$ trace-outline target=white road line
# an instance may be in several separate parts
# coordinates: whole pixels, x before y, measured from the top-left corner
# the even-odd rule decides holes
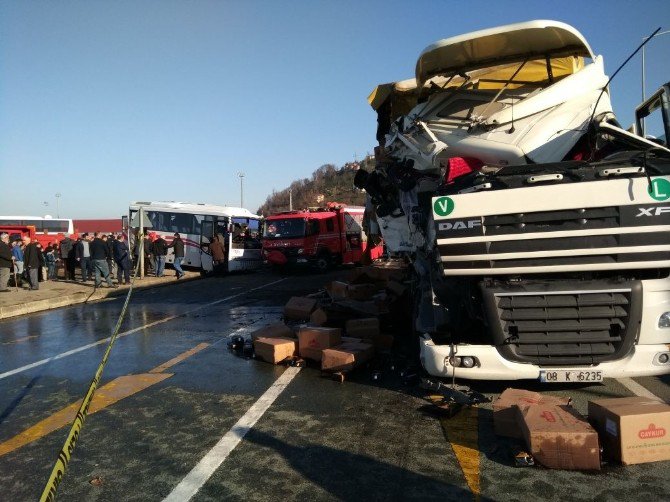
[[[298,373],[301,368],[297,367],[288,367],[285,371],[203,458],[197,464],[163,501],[170,502],[181,502],[190,500],[200,489],[241,441],[247,433],[257,422]]]
[[[118,334],[118,338],[123,337],[154,326],[160,324],[170,321],[208,307],[228,301],[248,293],[271,286],[283,281],[285,279],[281,279],[264,285],[221,299],[214,301],[179,314],[170,316]],[[0,374],[0,380],[8,377],[57,360],[102,344],[108,343],[111,337],[106,338],[50,357],[29,364]]]
[[[637,396],[660,400],[663,400],[657,396],[650,391],[645,387],[630,378],[619,378],[618,381]]]

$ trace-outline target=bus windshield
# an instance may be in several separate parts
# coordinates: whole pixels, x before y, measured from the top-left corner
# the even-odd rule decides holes
[[[300,218],[288,218],[284,219],[273,219],[266,222],[263,237],[267,239],[282,239],[304,237],[306,224],[304,219]]]

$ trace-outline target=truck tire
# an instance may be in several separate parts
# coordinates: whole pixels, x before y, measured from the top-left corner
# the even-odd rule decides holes
[[[317,257],[315,264],[317,271],[322,272],[326,272],[331,268],[332,264],[332,260],[330,254],[326,252],[321,252]]]

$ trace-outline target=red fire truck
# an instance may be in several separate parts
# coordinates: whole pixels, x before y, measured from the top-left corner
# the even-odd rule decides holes
[[[339,264],[360,263],[369,243],[362,226],[364,207],[348,207],[344,204],[330,203],[323,208],[284,212],[268,216],[265,221],[262,240],[263,256],[268,263],[278,266],[290,265],[311,265],[322,271]],[[373,246],[369,249],[370,259],[380,258],[383,251],[382,243]]]

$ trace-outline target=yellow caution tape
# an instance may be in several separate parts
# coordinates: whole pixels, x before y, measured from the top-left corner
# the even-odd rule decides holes
[[[139,271],[139,259],[121,312],[103,357],[90,384],[87,392],[76,415],[66,440],[59,454],[47,483],[40,498],[41,502],[55,500],[58,488],[66,471],[88,411],[90,405],[101,378],[103,371],[115,342],[125,315],[132,293],[134,283]],[[143,253],[144,240],[143,234],[138,235],[140,246],[138,257]]]

